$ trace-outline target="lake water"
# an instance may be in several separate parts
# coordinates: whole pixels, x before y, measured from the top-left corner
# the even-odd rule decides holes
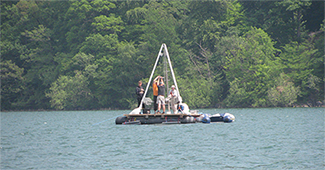
[[[236,121],[232,123],[193,124],[163,125],[115,125],[115,117],[130,112],[130,110],[120,111],[56,111],[34,112],[1,112],[1,169],[321,169],[325,169],[324,154],[324,108],[264,108],[262,109],[203,109],[199,112],[212,114],[228,112],[236,115]]]

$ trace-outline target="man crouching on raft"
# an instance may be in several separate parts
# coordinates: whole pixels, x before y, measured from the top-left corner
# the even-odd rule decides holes
[[[158,109],[157,113],[160,113],[161,105],[163,109],[163,113],[162,114],[166,113],[165,112],[165,86],[163,81],[163,77],[159,76],[158,81],[156,83],[158,87],[158,95],[157,99]]]

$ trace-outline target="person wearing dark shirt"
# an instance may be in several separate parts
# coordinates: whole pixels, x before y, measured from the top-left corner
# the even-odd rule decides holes
[[[161,107],[163,108],[163,112],[162,114],[166,113],[165,112],[165,87],[163,80],[163,79],[164,78],[160,77],[159,81],[156,83],[158,87],[158,95],[157,100],[158,108],[158,112],[160,112]]]
[[[144,94],[144,88],[142,86],[142,82],[140,81],[139,80],[138,85],[136,88],[136,92],[138,104],[138,108],[139,107]],[[145,108],[144,102],[142,105],[142,109]]]

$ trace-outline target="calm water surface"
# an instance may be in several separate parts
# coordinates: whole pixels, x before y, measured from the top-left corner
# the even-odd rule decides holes
[[[37,112],[1,112],[1,164],[0,169],[321,169],[325,169],[324,156],[324,108],[276,108],[272,109],[208,109],[199,111],[211,114],[229,112],[236,116],[236,122],[230,123],[163,125],[129,125],[115,125],[115,117],[130,112],[129,110],[123,111],[81,111]]]

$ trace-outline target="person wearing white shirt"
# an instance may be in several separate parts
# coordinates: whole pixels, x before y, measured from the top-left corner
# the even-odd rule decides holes
[[[171,102],[171,106],[174,114],[178,113],[177,112],[177,99],[178,95],[177,97],[177,92],[174,85],[173,86],[172,84],[171,89],[169,93],[170,100]]]

